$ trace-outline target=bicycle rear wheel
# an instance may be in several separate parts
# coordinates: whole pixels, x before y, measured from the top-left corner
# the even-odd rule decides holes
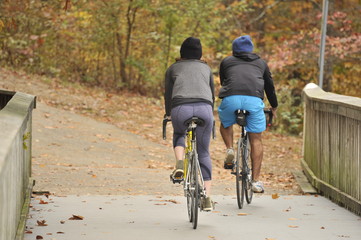
[[[242,145],[243,140],[244,139],[240,138],[237,143],[237,147],[236,162],[235,166],[236,178],[237,199],[237,201],[239,209],[241,209],[243,208],[244,196],[244,190],[242,178],[242,168],[241,170],[242,162],[242,154],[243,150]]]
[[[193,198],[192,175],[192,162],[191,160],[187,160],[191,162],[189,162],[187,168],[187,177],[186,177],[184,182],[186,191],[187,203],[187,210],[190,223],[191,222],[193,222],[193,200],[194,196]]]
[[[185,160],[187,163],[184,168],[186,171],[185,170],[184,181],[184,185],[185,193],[187,200],[187,210],[190,223],[191,222],[193,221],[193,213],[192,200],[191,181],[189,181],[189,177],[192,176],[192,165],[189,165],[193,162],[189,162],[189,155]]]
[[[195,153],[192,157],[192,166],[191,185],[191,189],[193,190],[192,195],[192,217],[193,229],[196,229],[197,227],[198,219],[198,215],[199,197],[200,199],[199,190],[199,181],[198,177],[197,166],[196,161],[198,161],[197,156]]]
[[[243,151],[244,149],[243,160],[243,167],[245,175],[243,179],[243,185],[246,200],[248,204],[250,204],[252,200],[253,194],[251,183],[252,179],[252,171],[250,167],[251,162],[249,157],[250,151],[250,146],[249,139],[247,139]]]

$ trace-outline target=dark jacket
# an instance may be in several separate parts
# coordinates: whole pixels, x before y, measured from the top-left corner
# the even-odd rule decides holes
[[[180,60],[171,65],[167,70],[165,78],[165,92],[164,96],[165,100],[165,107],[166,115],[170,117],[171,109],[182,104],[203,102],[209,104],[213,107],[214,101],[214,84],[212,71],[206,63],[202,61],[194,59],[188,59],[184,60]]]
[[[272,107],[275,108],[278,106],[277,95],[276,97],[272,76],[267,63],[254,53],[244,52],[240,52],[228,57],[227,57],[221,62],[220,69],[220,79],[222,87],[220,90],[219,97],[222,98],[233,95],[243,95],[259,97],[259,98],[264,99],[264,91],[266,92],[267,98]]]

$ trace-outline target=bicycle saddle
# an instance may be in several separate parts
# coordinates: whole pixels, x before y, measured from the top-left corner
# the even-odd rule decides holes
[[[249,113],[248,111],[239,109],[235,111],[236,117],[236,121],[238,125],[242,126],[246,126],[247,122],[246,121],[246,116],[250,114]]]
[[[199,126],[203,126],[205,122],[204,120],[198,117],[192,117],[190,118],[184,122],[185,126],[188,126],[192,121],[194,122]]]

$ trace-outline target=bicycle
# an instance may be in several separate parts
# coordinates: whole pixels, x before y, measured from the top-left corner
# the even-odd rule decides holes
[[[183,182],[184,195],[187,199],[187,209],[189,220],[192,223],[193,229],[197,229],[198,219],[198,209],[203,210],[202,202],[206,197],[206,191],[205,191],[203,178],[198,159],[198,156],[196,146],[196,130],[197,126],[202,126],[205,122],[200,118],[196,117],[192,117],[184,122],[187,127],[186,138],[186,142],[184,164],[184,177],[181,179],[174,179],[171,174],[170,178],[173,183],[179,183]],[[163,139],[166,140],[166,126],[167,122],[171,121],[164,116],[163,123]],[[214,130],[213,132],[213,139],[214,137]]]
[[[241,134],[237,142],[237,146],[236,159],[235,164],[227,165],[223,166],[227,169],[232,169],[231,175],[232,174],[236,176],[237,201],[239,209],[243,208],[244,199],[246,199],[247,203],[250,204],[253,196],[253,192],[251,188],[252,174],[252,170],[249,163],[250,163],[249,159],[250,149],[249,137],[247,132],[245,128],[246,124],[246,118],[249,113],[248,111],[239,109],[235,112],[236,116],[236,120],[237,124],[241,127]],[[273,114],[271,109],[265,109],[264,113],[269,116],[266,122],[266,126],[270,127],[272,123]]]

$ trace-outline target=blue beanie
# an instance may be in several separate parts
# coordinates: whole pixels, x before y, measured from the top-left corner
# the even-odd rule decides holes
[[[248,35],[243,35],[245,36],[241,36],[235,39],[232,44],[232,48],[233,52],[252,52],[253,50],[253,44],[250,36]]]

